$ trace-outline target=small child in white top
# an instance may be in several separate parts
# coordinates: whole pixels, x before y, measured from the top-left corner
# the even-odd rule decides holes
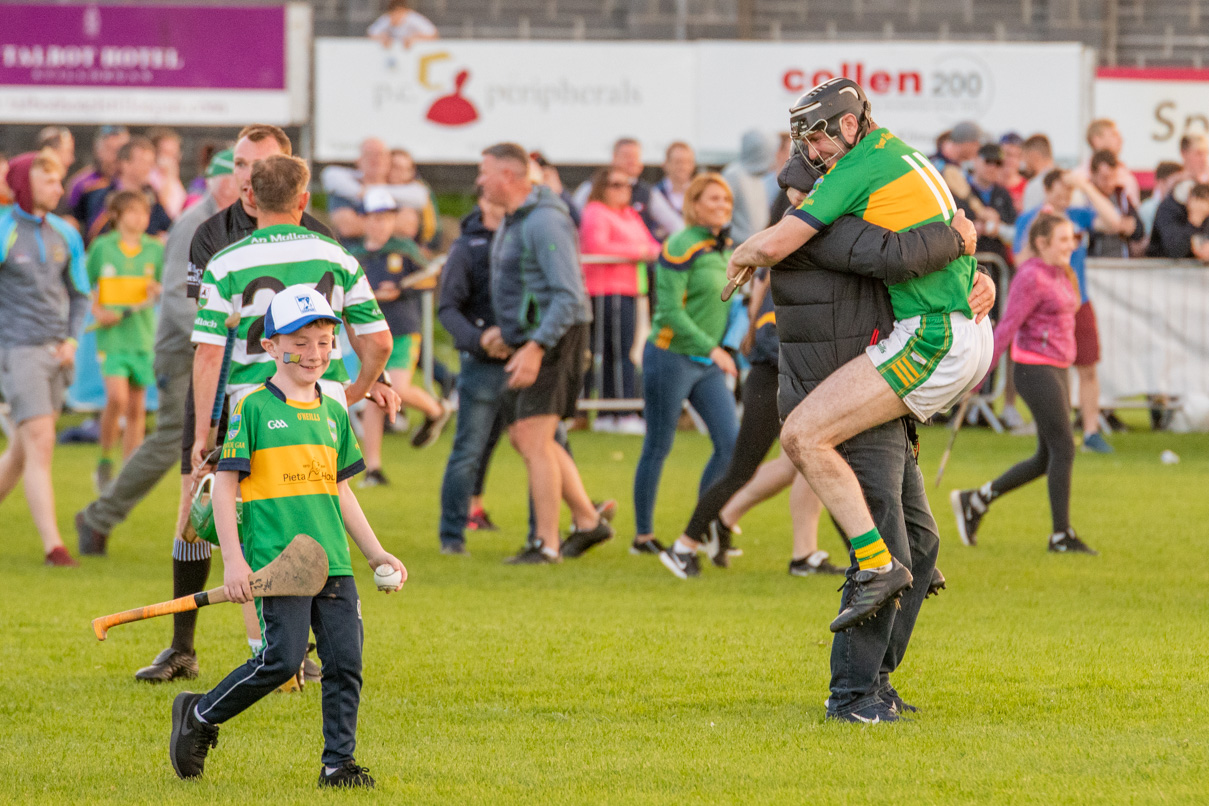
[[[377,19],[368,29],[367,33],[369,37],[381,43],[384,47],[390,49],[392,42],[398,42],[407,50],[414,42],[439,39],[439,34],[434,24],[422,14],[410,8],[408,0],[390,0],[386,12]]]

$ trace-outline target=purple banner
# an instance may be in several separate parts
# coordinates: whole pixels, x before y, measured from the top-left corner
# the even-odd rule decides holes
[[[169,6],[39,5],[0,5],[0,86],[142,87],[210,89],[285,90],[285,6]]]

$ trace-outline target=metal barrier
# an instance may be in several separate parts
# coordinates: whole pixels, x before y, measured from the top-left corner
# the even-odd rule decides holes
[[[981,415],[996,433],[1004,433],[1004,426],[993,410],[991,403],[1003,394],[1007,385],[1009,366],[1008,357],[1006,353],[1001,357],[997,370],[994,384],[991,390],[976,395],[971,400],[969,411],[970,416]],[[973,256],[980,265],[991,265],[999,270],[1000,282],[997,288],[995,311],[996,320],[1000,318],[1006,309],[1009,288],[1013,270],[1001,256],[995,253],[977,252]]]
[[[643,398],[585,398],[581,396],[577,401],[577,411],[614,412],[641,411],[646,403]],[[640,384],[641,357],[641,345],[650,326],[650,312],[648,306],[636,304],[634,350],[630,351],[632,360],[636,351],[638,360],[634,360],[636,375],[636,384]],[[603,354],[603,328],[596,327],[596,336],[592,345],[592,363],[589,370],[594,376],[594,386],[598,395],[603,391],[604,370],[602,358]],[[581,265],[592,265],[626,263],[635,263],[631,258],[606,255],[588,254],[581,256]],[[593,317],[598,323],[604,319],[603,299],[593,298]]]

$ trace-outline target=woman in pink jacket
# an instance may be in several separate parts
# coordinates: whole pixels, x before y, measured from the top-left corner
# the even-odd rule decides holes
[[[591,334],[594,355],[601,362],[601,399],[633,398],[637,395],[634,366],[630,358],[634,337],[639,283],[637,262],[657,261],[661,245],[652,237],[637,211],[631,205],[631,178],[612,168],[602,168],[593,176],[589,200],[583,209],[580,229],[581,251],[586,256],[603,256],[619,258],[621,263],[583,263],[587,291],[593,302]],[[608,414],[597,417],[597,430],[642,434],[646,430],[639,414],[632,412],[618,417]],[[585,378],[585,397],[591,397],[596,372],[590,371]]]
[[[1077,243],[1073,226],[1064,216],[1040,212],[1029,231],[1029,244],[1035,256],[1021,266],[1011,283],[1006,310],[994,333],[995,346],[992,367],[1010,347],[1016,387],[1032,414],[1037,425],[1038,449],[1032,457],[1013,466],[998,478],[974,490],[952,490],[950,497],[962,542],[975,546],[977,529],[992,500],[1044,475],[1048,477],[1052,527],[1048,551],[1096,554],[1070,528],[1069,509],[1074,452],[1067,370],[1075,360],[1075,314],[1081,303],[1077,280],[1069,262]]]

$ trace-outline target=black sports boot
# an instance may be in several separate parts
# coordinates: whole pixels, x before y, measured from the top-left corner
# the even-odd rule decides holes
[[[197,778],[203,774],[206,757],[211,747],[216,747],[219,727],[200,721],[195,714],[195,707],[203,695],[191,692],[183,692],[175,698],[172,707],[172,730],[170,740],[170,757],[174,770],[181,779]]]
[[[599,519],[597,526],[588,530],[573,529],[566,539],[561,543],[560,552],[564,558],[577,558],[593,547],[612,538],[614,531],[609,522],[602,515]]]
[[[729,568],[729,553],[732,546],[732,530],[725,526],[718,517],[708,522],[706,540],[703,545],[704,550],[716,567],[723,568]]]
[[[1048,551],[1058,553],[1083,553],[1098,557],[1098,552],[1094,550],[1085,543],[1075,534],[1074,530],[1069,528],[1065,531],[1053,534],[1050,538],[1048,545]]]
[[[892,558],[890,570],[883,572],[868,570],[857,571],[845,584],[851,587],[847,605],[830,625],[831,632],[840,632],[858,625],[874,615],[885,605],[896,600],[903,592],[911,587],[913,579],[909,570],[896,559]]]
[[[358,765],[352,760],[348,760],[328,774],[326,765],[321,770],[318,782],[319,787],[346,788],[374,788],[376,782],[369,774],[369,769]]]
[[[151,664],[138,670],[135,675],[137,680],[154,683],[167,682],[177,679],[195,679],[198,675],[198,664],[196,654],[192,653],[187,653],[173,647],[169,647],[158,654]]]
[[[988,505],[978,490],[955,490],[950,493],[950,502],[956,519],[959,535],[963,543],[968,546],[976,546],[976,534],[980,521],[987,511]]]
[[[935,595],[939,595],[940,591],[947,588],[945,577],[938,568],[934,566],[930,578],[928,590],[925,595],[925,599]]]

